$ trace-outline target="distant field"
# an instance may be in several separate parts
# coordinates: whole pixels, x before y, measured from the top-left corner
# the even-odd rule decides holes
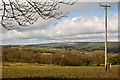
[[[3,66],[2,74],[3,78],[12,78],[10,79],[15,78],[34,78],[32,79],[37,78],[118,78],[118,66],[112,66],[111,70],[107,72],[105,70],[103,66],[97,67],[92,67],[76,66],[75,67],[71,66],[72,67],[66,66],[63,67],[59,66]]]
[[[38,49],[43,50],[47,50],[52,51],[50,50],[54,51],[58,50],[56,51],[61,51],[61,49],[64,53],[66,50],[64,50],[68,48],[73,49],[71,50],[77,52],[81,50],[82,51],[91,51],[100,50],[104,50],[105,45],[104,42],[73,42],[69,43],[71,42],[68,42],[64,43],[57,43],[43,44],[33,45],[29,45],[29,48],[28,47],[27,45],[27,48],[24,47],[26,46],[19,47],[21,46],[13,47],[11,48],[17,48],[22,49],[22,48],[26,49],[33,49],[40,50]],[[117,42],[116,42],[108,42],[108,52],[111,52],[118,53],[118,47],[119,49],[118,44]],[[48,47],[50,48],[45,48]],[[40,47],[41,46],[43,47]],[[62,49],[63,48],[65,49]]]

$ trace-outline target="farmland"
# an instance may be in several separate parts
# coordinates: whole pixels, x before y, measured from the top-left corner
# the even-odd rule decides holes
[[[116,65],[119,65],[118,59],[118,43],[113,43],[115,42],[111,43],[108,43],[109,47],[108,48],[108,62],[112,64],[110,71],[106,72],[105,73],[104,62],[104,43],[58,43],[60,44],[54,43],[48,44],[30,45],[11,45],[3,46],[2,49],[2,65],[3,63],[2,72],[3,75],[2,75],[4,79],[14,79],[12,78],[23,79],[21,78],[27,79],[31,78],[36,79],[47,79],[45,78],[52,80],[57,78],[61,79],[65,78],[69,80],[70,79],[90,78],[118,78],[118,66]]]
[[[5,62],[18,62],[31,63],[48,64],[52,64],[64,66],[88,66],[95,64],[97,65],[104,64],[104,50],[100,49],[104,47],[103,43],[60,43],[62,44],[58,43],[60,44],[50,44],[34,45],[16,46],[3,46],[2,50],[3,56],[2,54],[3,59],[2,57],[3,64]],[[111,64],[114,65],[118,64],[118,53],[117,55],[116,50],[118,50],[118,46],[117,43],[109,43],[108,54],[109,63],[113,63]],[[72,48],[69,47],[72,46]],[[82,45],[83,47],[80,46]],[[117,49],[114,49],[115,48]]]

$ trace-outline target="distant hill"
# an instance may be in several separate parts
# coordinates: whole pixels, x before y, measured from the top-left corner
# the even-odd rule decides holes
[[[105,45],[104,42],[63,42],[59,43],[53,43],[39,44],[32,44],[26,46],[33,46],[47,47],[60,48],[68,48],[80,50],[87,51],[103,50],[104,50],[105,46],[104,48]],[[119,49],[118,42],[108,42],[108,52],[111,52],[118,53],[118,47]],[[27,45],[13,45],[16,46],[25,46]],[[10,46],[12,45],[8,45],[6,46]]]
[[[88,51],[102,50],[104,50],[105,46],[104,48],[105,45],[104,42],[66,42],[62,43],[54,43],[42,44],[36,45],[39,46],[44,46],[58,48],[74,48],[83,50]],[[108,42],[108,52],[111,52],[118,53],[118,47],[119,49],[118,45],[118,42]]]

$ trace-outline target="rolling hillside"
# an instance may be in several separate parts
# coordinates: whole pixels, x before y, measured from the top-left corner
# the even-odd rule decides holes
[[[91,51],[100,50],[104,50],[104,42],[67,42],[65,43],[54,43],[42,44],[36,45],[38,46],[42,46],[46,47],[47,45],[47,47],[60,48],[69,48],[82,50],[87,51]],[[108,42],[108,52],[111,52],[118,53],[118,42]]]

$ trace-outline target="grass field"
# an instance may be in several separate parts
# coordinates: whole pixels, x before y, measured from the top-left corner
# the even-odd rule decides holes
[[[75,79],[80,78],[118,78],[118,66],[112,66],[111,70],[107,72],[105,71],[104,66],[97,67],[96,65],[96,67],[92,67],[78,66],[72,67],[74,66],[69,67],[71,66],[63,66],[65,67],[57,66],[3,66],[2,69],[2,77],[5,78],[12,78],[10,79],[16,78],[20,79],[21,78],[67,78],[65,79],[72,78],[74,79],[77,78]]]

